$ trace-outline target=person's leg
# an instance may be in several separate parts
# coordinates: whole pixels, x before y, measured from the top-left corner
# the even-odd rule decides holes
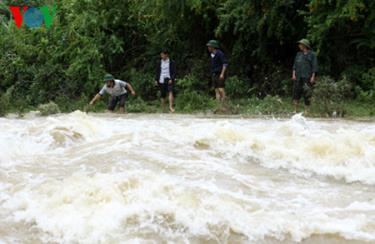
[[[299,105],[299,101],[301,98],[303,90],[303,83],[301,86],[301,81],[297,80],[298,81],[294,81],[293,90],[293,97],[294,113],[298,113]]]
[[[220,100],[222,102],[224,102],[226,98],[225,88],[219,88]]]
[[[308,116],[309,114],[309,106],[305,105],[304,110],[304,116]]]
[[[165,112],[166,110],[165,111],[166,104],[167,88],[165,84],[160,84],[160,88],[161,100],[162,111]]]
[[[112,97],[110,100],[110,101],[108,105],[108,111],[110,112],[114,112],[115,109],[118,101],[117,98],[118,97]]]
[[[294,113],[296,114],[298,112],[299,106],[299,101],[295,99],[293,99]]]
[[[119,113],[126,113],[125,105],[126,101],[126,96],[128,95],[124,94],[122,95],[117,99],[120,101],[119,106]]]
[[[309,110],[311,103],[311,98],[310,94],[304,94],[304,100],[305,104],[304,109],[304,116],[308,116],[309,114]]]
[[[169,92],[169,111],[173,113],[174,111],[175,113],[174,106],[174,99],[173,92]]]
[[[174,108],[174,96],[173,91],[174,87],[173,86],[173,82],[172,84],[168,84],[167,87],[168,94],[169,104],[169,111],[173,113],[175,111]]]
[[[216,100],[219,101],[220,101],[221,95],[220,97],[220,92],[219,88],[215,88],[215,92]]]
[[[303,93],[305,106],[304,109],[304,115],[307,116],[308,116],[309,112],[309,108],[311,104],[312,92],[312,87],[309,81],[309,79],[308,79],[304,80],[304,82]]]
[[[161,103],[163,113],[164,112],[166,111],[165,107],[166,109],[166,100],[165,102],[166,99],[165,98],[161,98]]]
[[[220,76],[217,76],[216,87],[218,88],[220,99],[218,99],[222,102],[224,102],[226,98],[225,89],[225,79],[220,79]]]
[[[220,93],[218,81],[218,76],[215,74],[213,74],[212,77],[212,85],[215,90],[215,96],[217,101],[220,101]]]

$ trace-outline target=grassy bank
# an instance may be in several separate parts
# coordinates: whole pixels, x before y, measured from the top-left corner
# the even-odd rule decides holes
[[[178,96],[176,99],[176,113],[181,114],[220,114],[235,115],[258,116],[264,115],[282,117],[290,117],[293,111],[292,98],[286,97],[268,96],[262,99],[254,97],[238,99],[230,99],[223,105],[219,104],[212,98],[207,95],[190,95],[188,98],[184,96]],[[84,97],[75,101],[65,101],[57,99],[57,103],[51,103],[35,107],[24,105],[20,106],[7,104],[5,112],[3,107],[2,115],[9,113],[15,113],[20,115],[32,111],[41,111],[42,116],[61,112],[66,113],[72,112],[77,110],[101,113],[106,111],[107,98],[103,99],[92,107],[88,106],[88,98]],[[314,101],[310,109],[309,117],[320,117],[325,118],[332,117],[355,118],[364,118],[375,117],[375,108],[374,104],[368,101],[347,100],[328,108],[322,102]],[[138,97],[129,97],[126,106],[127,113],[163,113],[159,100],[149,101],[145,101]],[[303,105],[300,105],[300,111],[303,112]]]
[[[265,115],[283,117],[291,117],[293,110],[292,99],[287,96],[273,96],[269,95],[258,98],[259,94],[254,89],[250,89],[249,85],[243,80],[233,77],[228,80],[226,88],[228,98],[227,102],[223,105],[214,100],[214,91],[203,86],[201,81],[195,77],[191,76],[187,76],[177,81],[176,91],[175,106],[177,113],[188,114],[237,114],[253,116]],[[309,116],[314,117],[342,117],[346,118],[367,117],[375,117],[375,103],[372,93],[365,94],[360,96],[356,95],[353,88],[346,78],[336,81],[328,77],[321,77],[314,89]],[[94,93],[89,96],[85,93],[75,98],[68,97],[63,94],[53,98],[53,103],[39,104],[33,99],[26,99],[23,97],[15,96],[13,89],[9,89],[7,92],[0,96],[0,115],[3,116],[8,113],[17,113],[21,115],[29,111],[39,110],[43,116],[60,112],[67,113],[78,110],[90,112],[105,112],[109,97],[105,97],[94,106],[87,106]],[[133,80],[135,89],[139,95],[135,97],[129,96],[126,105],[127,112],[132,113],[159,113],[163,112],[160,105],[158,90],[149,82],[145,82],[153,78],[143,76]],[[284,94],[291,93],[292,87],[287,87]],[[303,111],[303,102],[301,100],[300,112]],[[29,104],[38,104],[32,106]]]

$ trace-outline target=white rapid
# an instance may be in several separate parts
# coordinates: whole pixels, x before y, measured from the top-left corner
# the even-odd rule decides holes
[[[194,116],[164,115],[88,115],[80,112],[70,114],[43,118],[11,119],[0,119],[0,243],[295,243],[375,243],[375,124],[340,120],[333,121],[311,120],[296,116],[288,120],[245,119],[235,118],[202,118]]]

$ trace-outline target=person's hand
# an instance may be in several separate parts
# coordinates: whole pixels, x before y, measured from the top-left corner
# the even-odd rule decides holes
[[[292,80],[294,81],[297,80],[296,75],[294,73],[292,76]]]
[[[222,73],[219,78],[221,79],[219,80],[224,80],[225,78],[225,77]]]
[[[94,105],[94,101],[90,101],[89,105],[91,106]]]
[[[171,85],[173,81],[171,79],[170,81],[169,79],[168,84]]]
[[[158,81],[155,81],[155,86],[158,86]]]
[[[136,95],[135,91],[132,91],[131,94],[132,96],[136,96]]]
[[[311,84],[315,84],[315,77],[311,77],[310,82]]]

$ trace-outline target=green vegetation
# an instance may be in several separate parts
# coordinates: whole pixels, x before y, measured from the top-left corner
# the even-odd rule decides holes
[[[209,60],[205,45],[208,39],[219,39],[230,60],[230,76],[227,82],[227,90],[230,100],[227,105],[229,113],[264,114],[286,114],[292,111],[290,98],[292,90],[291,67],[297,50],[296,41],[307,36],[312,42],[320,62],[320,77],[315,91],[312,113],[317,116],[374,116],[375,102],[375,1],[369,0],[220,0],[156,0],[94,1],[90,0],[38,1],[27,1],[27,5],[34,6],[57,3],[56,17],[51,28],[28,29],[25,25],[19,30],[11,18],[7,5],[23,5],[26,1],[16,0],[0,1],[0,116],[10,112],[23,112],[53,101],[63,113],[75,110],[101,111],[105,110],[105,101],[100,102],[95,108],[88,108],[87,103],[102,85],[102,75],[109,72],[120,78],[131,82],[139,96],[127,102],[127,112],[160,112],[157,90],[153,84],[154,67],[161,48],[167,47],[177,63],[178,76],[176,110],[183,113],[215,111],[218,105],[213,99],[213,93],[209,86]]]
[[[60,113],[60,111],[59,107],[56,103],[52,102],[48,102],[50,103],[40,105],[38,106],[38,110],[39,110],[42,116],[46,116]]]

